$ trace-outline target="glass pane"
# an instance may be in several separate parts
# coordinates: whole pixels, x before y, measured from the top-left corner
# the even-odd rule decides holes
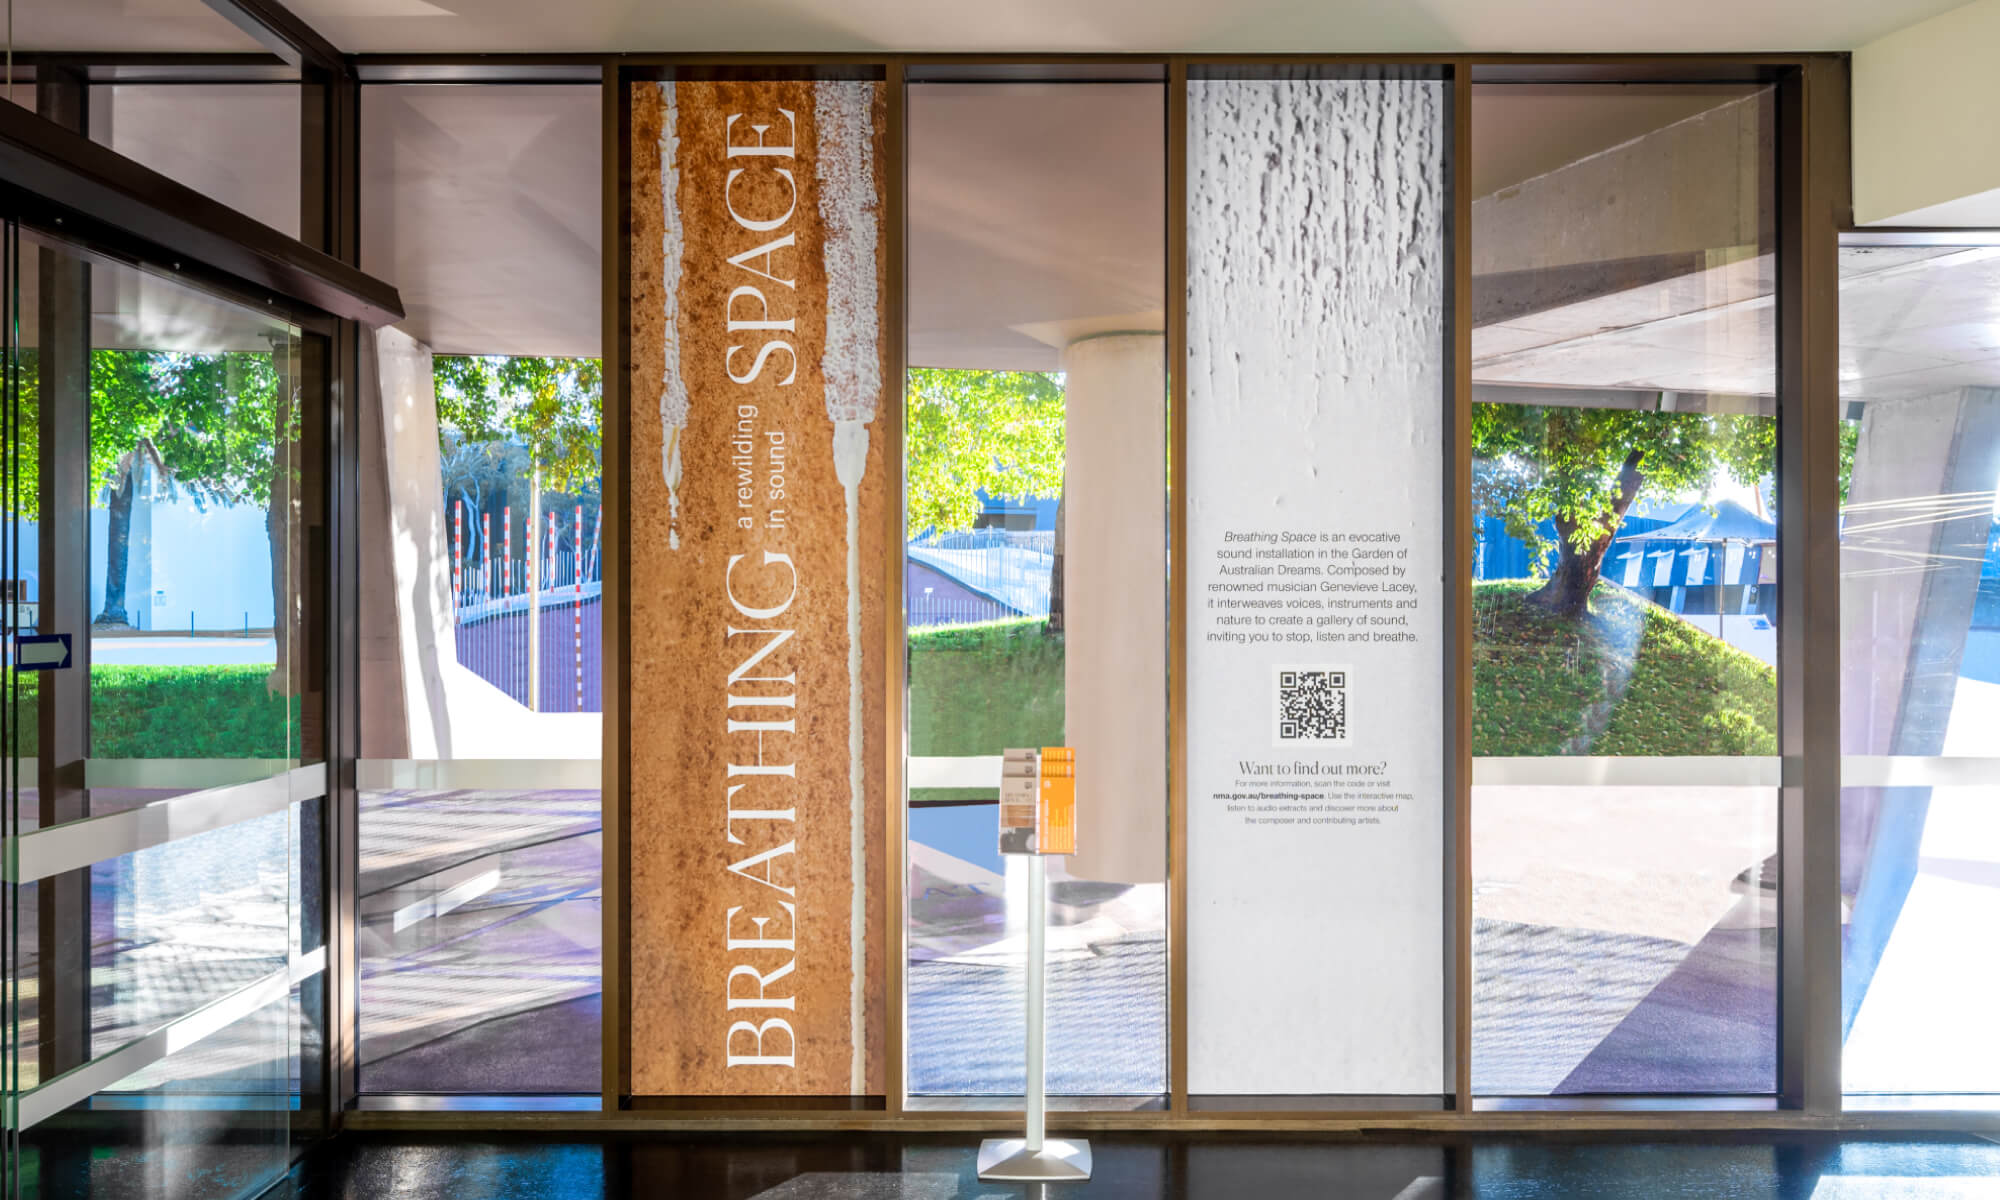
[[[89,92],[89,133],[94,141],[290,237],[299,237],[301,212],[301,86],[296,84],[179,84],[96,85]]]
[[[33,477],[24,482],[18,587],[36,631],[72,638],[70,667],[21,675],[15,693],[23,762],[36,764],[22,784],[29,826],[97,816],[186,792],[264,777],[296,764],[303,753],[302,675],[294,663],[305,598],[300,587],[301,440],[306,436],[298,335],[282,322],[126,267],[80,257],[54,245],[30,243],[24,264],[19,385],[23,443],[35,456]]]
[[[360,1057],[363,1086],[373,1092],[589,1093],[600,1090],[601,794],[595,790],[498,791],[449,789],[364,790],[361,799],[362,857],[357,915],[362,928]]]
[[[36,1124],[21,1135],[18,1167],[26,1196],[143,1196],[165,1200],[237,1200],[258,1195],[290,1168],[289,1133],[293,1071],[293,1004],[283,995],[132,1074],[94,1096]]]
[[[1776,820],[1768,758],[1777,752],[1774,98],[1766,87],[1478,85],[1473,92],[1473,754],[1496,764],[1474,797],[1475,1091],[1488,1094],[1567,1092],[1768,1092],[1775,1086]],[[1602,759],[1590,773],[1644,786],[1586,787],[1557,758]],[[1616,762],[1663,757],[1718,760],[1705,768]],[[1707,770],[1689,779],[1736,786],[1675,786],[1667,771]]]
[[[1164,336],[1164,90],[1156,84],[924,84],[909,88],[910,363],[905,405],[909,753],[908,1080],[912,1095],[1022,1095],[1027,860],[998,853],[998,768],[981,775],[973,762],[1015,748],[1074,745],[1081,779],[1076,855],[1049,860],[1047,1036],[1048,1087],[1052,1094],[1120,1096],[1119,1106],[1145,1106],[1166,1089],[1165,784],[1166,361]]]
[[[1844,1086],[1849,1093],[1972,1095],[2000,1091],[2000,1060],[1977,997],[1992,987],[1990,956],[1965,949],[1989,943],[2000,922],[2000,771],[1989,766],[2000,708],[2000,521],[1994,500],[2000,477],[2000,348],[1990,335],[2000,272],[1988,247],[1842,247],[1841,602],[1842,748],[1846,757],[1840,820],[1844,945]]]
[[[375,86],[362,90],[363,268],[400,282],[409,317],[364,345],[363,368],[381,380],[361,417],[372,446],[364,458],[362,571],[397,583],[363,599],[364,621],[384,631],[362,658],[363,695],[393,699],[363,706],[361,735],[359,1082],[364,1092],[593,1093],[600,1089],[601,807],[596,768],[602,746],[602,386],[598,319],[600,88]]]
[[[92,1055],[99,1056],[193,1009],[287,966],[289,942],[291,814],[281,811],[93,866],[92,870]]]
[[[1776,853],[1777,789],[1726,787],[1573,787],[1477,786],[1472,796],[1475,879],[1474,1084],[1487,1095],[1549,1095],[1647,1092],[1722,1093],[1767,1091],[1775,1078],[1776,881],[1755,868]]]
[[[303,673],[292,667],[307,615],[301,581],[308,397],[297,330],[272,318],[123,265],[87,257],[52,239],[23,240],[18,310],[9,305],[7,404],[6,536],[0,547],[9,642],[5,673],[6,853],[32,871],[45,865],[50,826],[96,819],[183,793],[268,779],[298,763],[305,747]],[[297,809],[260,815],[5,890],[6,1090],[26,1125],[9,1154],[31,1196],[132,1192],[193,1197],[254,1195],[289,1166],[290,1124],[319,1014],[287,980],[299,951],[322,941],[323,913],[300,896],[319,877],[300,852],[318,832]],[[89,1064],[131,1074],[87,1099],[68,1092]],[[61,637],[40,665],[22,637]]]

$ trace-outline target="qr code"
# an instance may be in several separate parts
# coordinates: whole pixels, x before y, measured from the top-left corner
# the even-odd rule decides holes
[[[1339,744],[1348,741],[1347,669],[1315,667],[1311,668],[1282,668],[1277,671],[1276,690],[1276,740],[1279,746],[1297,744]]]

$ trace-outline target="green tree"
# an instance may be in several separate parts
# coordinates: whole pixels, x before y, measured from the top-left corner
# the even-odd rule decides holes
[[[1775,468],[1776,421],[1758,415],[1475,404],[1472,418],[1473,490],[1476,509],[1500,516],[1510,534],[1526,542],[1539,562],[1550,547],[1536,527],[1545,520],[1554,521],[1556,561],[1542,586],[1528,596],[1528,601],[1564,617],[1581,617],[1600,575],[1604,556],[1632,504],[1643,495],[1662,499],[1711,489],[1723,475],[1752,487]]]
[[[549,357],[437,356],[433,362],[444,486],[468,489],[478,511],[481,473],[505,459],[504,449],[493,454],[494,443],[516,442],[526,449],[529,471],[528,545],[540,528],[543,490],[576,494],[602,475],[602,374],[599,360]],[[528,605],[528,700],[530,709],[539,709],[540,590],[551,582],[531,574]],[[585,549],[579,544],[572,551],[580,557]]]
[[[993,499],[1054,498],[1058,499],[1048,627],[1052,633],[1063,629],[1065,397],[1060,377],[1048,373],[919,368],[909,371],[905,416],[906,529],[908,537],[972,528],[980,512],[979,492]]]
[[[533,489],[575,492],[601,475],[602,364],[597,360],[547,357],[437,356],[434,361],[441,453],[453,450],[446,433],[455,430],[462,444],[515,440],[526,448],[534,478]]]
[[[108,508],[104,602],[94,625],[126,626],[132,506],[147,466],[171,489],[188,491],[199,501],[266,507],[272,536],[273,591],[283,665],[288,541],[283,535],[290,492],[289,446],[296,440],[296,411],[289,395],[281,397],[280,379],[271,353],[192,354],[160,351],[99,349],[91,352],[90,462],[93,479]],[[282,457],[286,471],[274,470]]]
[[[972,528],[980,512],[979,492],[998,500],[1061,496],[1063,488],[1065,395],[1059,377],[1045,373],[919,368],[910,370],[904,428],[907,536]]]

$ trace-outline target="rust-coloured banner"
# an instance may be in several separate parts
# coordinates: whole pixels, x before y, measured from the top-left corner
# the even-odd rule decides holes
[[[638,83],[631,91],[631,685],[630,929],[632,1090],[639,1095],[861,1095],[883,1090],[883,776],[885,507],[882,174],[883,85],[851,81]]]

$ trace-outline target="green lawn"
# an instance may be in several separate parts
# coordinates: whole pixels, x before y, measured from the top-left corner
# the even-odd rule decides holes
[[[296,758],[298,702],[268,694],[266,682],[272,668],[266,665],[188,666],[94,666],[91,682],[92,758]],[[20,755],[29,757],[38,751],[36,674],[21,674],[17,707]],[[288,707],[293,717],[288,731]]]
[[[914,630],[908,635],[909,753],[914,756],[997,756],[1007,748],[1064,745],[1064,655],[1062,634],[1049,635],[1044,620],[1026,619]],[[921,800],[992,798],[993,789],[914,789],[912,797]]]
[[[1593,755],[1724,755],[1776,753],[1776,692],[1774,671],[1757,659],[1614,586],[1599,585],[1591,615],[1581,624],[1566,623],[1525,602],[1529,581],[1499,581],[1475,587],[1473,753],[1480,756]],[[1007,747],[1063,743],[1063,640],[1038,619],[915,630],[909,636],[910,754],[921,756],[997,755]],[[923,790],[918,799],[970,798],[981,793]]]
[[[1593,597],[1591,615],[1579,624],[1567,623],[1524,601],[1536,585],[1528,581],[1498,581],[1474,588],[1474,754],[1483,756],[1584,754],[1601,755],[1767,755],[1776,753],[1776,691],[1774,670],[1759,660],[1617,587],[1601,583]]]

